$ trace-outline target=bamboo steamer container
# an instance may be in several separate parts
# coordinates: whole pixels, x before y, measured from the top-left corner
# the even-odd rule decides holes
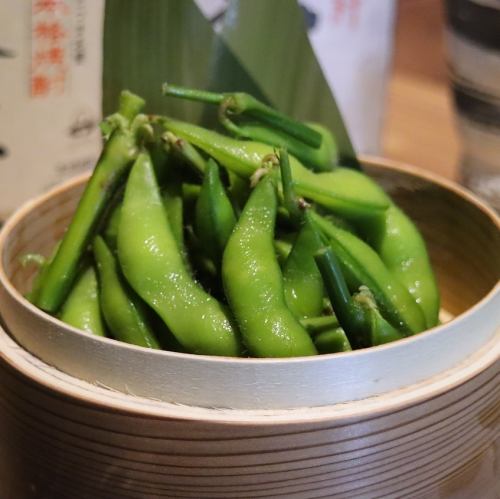
[[[48,254],[69,221],[87,177],[78,177],[23,207],[7,222],[0,235],[0,314],[4,323],[0,335],[0,498],[108,498],[179,497],[193,498],[448,497],[495,498],[499,492],[498,475],[500,316],[500,223],[496,214],[469,193],[451,183],[411,168],[373,159],[365,159],[365,168],[418,224],[428,244],[442,294],[444,324],[422,334],[392,344],[356,352],[292,359],[231,359],[152,351],[81,333],[32,307],[21,295],[29,288],[33,270],[19,265],[19,256],[30,251]]]

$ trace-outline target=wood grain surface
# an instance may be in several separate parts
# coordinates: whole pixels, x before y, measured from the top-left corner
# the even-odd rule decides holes
[[[460,146],[459,136],[457,132],[447,67],[447,53],[444,40],[445,36],[444,3],[440,0],[398,0],[393,62],[387,93],[386,110],[382,140],[382,150],[385,157],[411,164],[454,180],[459,180]]]
[[[73,497],[78,498],[146,497],[233,498],[271,497],[311,498],[328,497],[470,497],[493,498],[498,491],[496,477],[500,471],[497,457],[500,408],[499,336],[490,344],[447,375],[445,383],[437,390],[432,387],[435,380],[427,383],[427,395],[388,410],[372,411],[346,418],[336,412],[334,407],[315,413],[313,407],[294,423],[282,423],[287,411],[255,419],[240,412],[238,420],[229,421],[229,411],[201,410],[159,404],[154,412],[124,394],[113,395],[124,403],[136,405],[136,411],[120,410],[115,404],[97,403],[97,394],[105,391],[56,372],[17,347],[4,333],[0,333],[0,432],[4,437],[0,442],[0,497],[31,498]],[[49,387],[51,375],[57,379],[57,389]]]

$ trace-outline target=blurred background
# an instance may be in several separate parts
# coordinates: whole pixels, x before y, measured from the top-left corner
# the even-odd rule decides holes
[[[382,155],[430,170],[451,179],[458,179],[460,146],[455,121],[445,46],[445,21],[444,2],[437,0],[399,0],[396,14],[393,61],[387,92],[386,108],[382,136]]]
[[[482,77],[488,73],[491,81],[500,81],[500,0],[299,0],[311,44],[322,68],[327,84],[332,88],[357,152],[377,155],[411,164],[457,181],[464,181],[494,202],[500,198],[500,118],[500,91],[480,89]],[[114,21],[119,24],[130,12],[121,6],[153,5],[133,0],[118,2],[100,0],[1,0],[0,5],[0,221],[23,201],[65,179],[90,168],[101,148],[97,126],[101,116],[102,46],[105,11],[112,4],[119,9]],[[467,104],[476,112],[472,120],[457,120],[450,77],[456,67],[467,74],[468,63],[475,60],[470,73],[478,77],[471,83],[467,75],[459,83],[465,82]],[[196,4],[217,31],[231,25],[229,0],[196,0]],[[447,24],[446,8],[456,10],[455,17],[461,30],[452,40]],[[489,170],[485,188],[474,182],[476,164]],[[459,57],[468,50],[472,55],[464,63]],[[481,22],[486,22],[484,32],[492,31],[488,37],[481,33]],[[294,0],[281,0],[283,5],[296,5]],[[137,53],[138,61],[144,60],[145,54]],[[481,54],[485,46],[488,50],[484,58]],[[474,29],[468,35],[468,22]],[[117,78],[115,88],[124,82]],[[106,82],[103,100],[106,108]],[[294,64],[293,53],[287,64]],[[105,82],[112,79],[104,72]],[[179,0],[167,0],[173,5]]]

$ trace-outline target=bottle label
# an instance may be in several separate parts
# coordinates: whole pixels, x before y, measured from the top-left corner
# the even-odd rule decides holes
[[[98,125],[101,118],[102,34],[104,10],[104,0],[35,0],[29,1],[5,0],[0,3],[0,148],[0,221],[26,200],[48,189],[61,181],[93,167],[100,151],[101,141]]]

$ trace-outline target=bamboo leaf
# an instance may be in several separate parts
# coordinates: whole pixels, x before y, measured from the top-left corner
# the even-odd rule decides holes
[[[106,0],[103,48],[103,114],[109,114],[115,109],[120,91],[126,88],[144,97],[147,101],[147,111],[157,113],[167,113],[183,119],[198,122],[203,118],[205,124],[212,115],[197,104],[179,99],[167,99],[161,95],[161,84],[166,81],[193,87],[207,88],[215,90],[233,90],[242,89],[264,99],[259,87],[247,73],[201,13],[194,2],[186,0]]]
[[[335,133],[344,165],[356,164],[354,152],[339,111],[309,42],[301,10],[295,0],[232,0],[222,22],[221,34],[217,34],[192,0],[106,0],[104,32],[103,82],[103,113],[108,114],[114,111],[120,90],[126,88],[144,97],[148,103],[145,111],[172,115],[182,119],[213,126],[216,122],[216,109],[180,99],[166,98],[161,95],[161,83],[168,82],[217,91],[244,91],[299,119],[321,122]]]

